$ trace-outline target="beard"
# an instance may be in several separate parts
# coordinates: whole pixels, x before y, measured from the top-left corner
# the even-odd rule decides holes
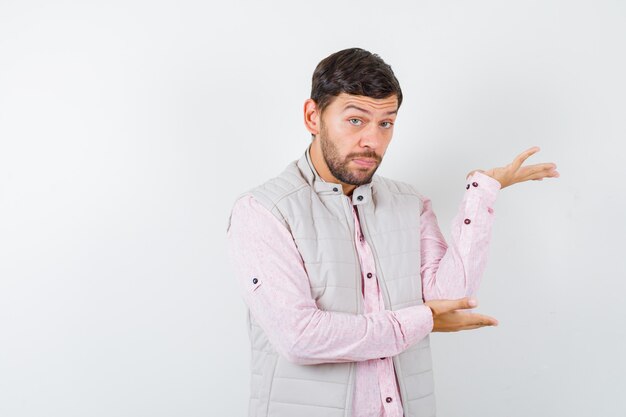
[[[356,153],[348,154],[345,158],[340,155],[338,149],[332,140],[328,138],[326,126],[321,122],[320,140],[321,148],[323,157],[332,175],[337,179],[343,183],[351,185],[358,186],[369,183],[382,161],[382,157],[377,154],[372,150],[366,151],[362,153]],[[363,158],[373,159],[378,162],[371,168],[363,167],[358,167],[350,169],[348,165],[352,159],[358,159]]]

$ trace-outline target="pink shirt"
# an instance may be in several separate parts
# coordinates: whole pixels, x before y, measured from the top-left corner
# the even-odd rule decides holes
[[[433,327],[432,312],[427,306],[421,305],[394,311],[385,310],[377,279],[373,255],[361,232],[358,216],[354,206],[355,238],[362,274],[364,315],[320,310],[312,297],[307,274],[291,234],[274,216],[251,196],[245,196],[235,203],[228,232],[229,252],[245,302],[253,316],[278,352],[292,362],[305,365],[332,362],[357,362],[353,410],[353,417],[402,417],[403,413],[392,358],[430,333]],[[466,182],[467,189],[458,212],[452,221],[451,246],[447,245],[439,227],[429,199],[422,197],[423,209],[420,214],[421,258],[421,277],[424,301],[435,299],[455,299],[475,294],[485,267],[493,220],[493,205],[500,187],[499,181],[477,171]]]

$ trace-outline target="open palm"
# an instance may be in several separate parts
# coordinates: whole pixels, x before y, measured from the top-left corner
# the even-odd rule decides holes
[[[543,163],[532,165],[522,166],[526,159],[540,150],[540,148],[535,146],[526,150],[520,154],[510,163],[503,167],[494,168],[489,170],[474,170],[467,175],[468,179],[474,172],[479,171],[499,181],[502,188],[521,182],[532,180],[540,181],[546,178],[556,178],[560,176],[556,169],[555,163]]]

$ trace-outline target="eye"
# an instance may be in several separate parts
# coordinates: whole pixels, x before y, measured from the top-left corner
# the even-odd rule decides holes
[[[359,126],[363,123],[362,122],[360,119],[354,118],[350,118],[352,119],[348,119],[350,124],[354,125],[355,126]]]
[[[393,125],[393,123],[391,122],[382,122],[381,125],[382,127],[387,129],[392,127]]]

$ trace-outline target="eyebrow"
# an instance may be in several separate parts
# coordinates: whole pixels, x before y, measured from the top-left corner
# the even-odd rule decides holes
[[[349,109],[355,109],[363,112],[370,115],[372,114],[370,111],[359,107],[355,105],[347,105],[343,110],[344,112]],[[385,114],[388,115],[397,114],[397,108],[396,110],[388,112]]]

